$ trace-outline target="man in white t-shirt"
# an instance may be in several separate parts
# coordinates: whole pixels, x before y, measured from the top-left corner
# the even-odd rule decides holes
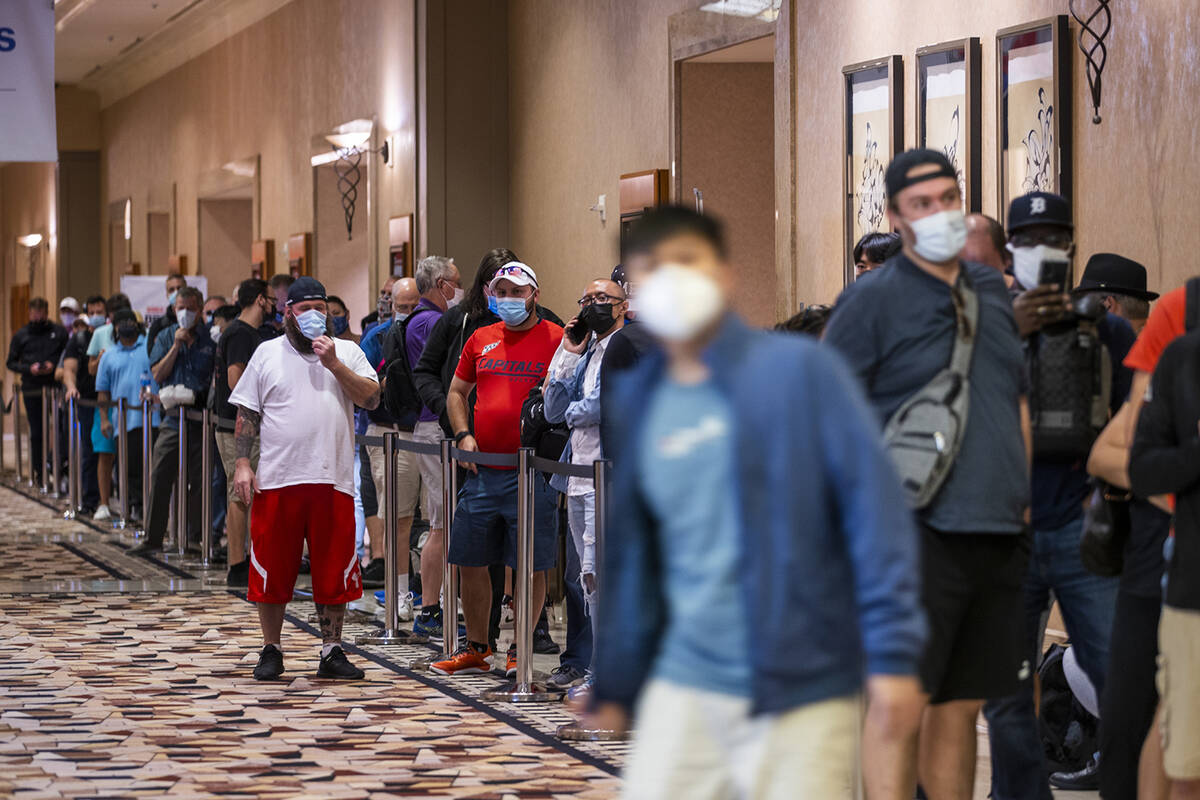
[[[347,661],[340,642],[346,603],[362,596],[360,569],[355,549],[353,407],[376,408],[381,397],[376,375],[360,348],[352,341],[332,338],[324,287],[314,279],[302,276],[289,287],[283,336],[262,343],[250,359],[228,402],[238,409],[235,434],[237,456],[234,479],[235,494],[247,505],[253,499],[250,524],[251,542],[248,599],[257,604],[265,643],[253,676],[259,680],[277,680],[284,671],[280,637],[287,602],[291,598],[306,540],[311,562],[312,589],[323,640],[318,677],[356,680],[365,674]],[[249,462],[254,438],[262,438],[257,475]]]

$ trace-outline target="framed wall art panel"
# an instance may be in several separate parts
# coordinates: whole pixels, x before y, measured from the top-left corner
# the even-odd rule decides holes
[[[844,283],[853,282],[854,270],[852,254],[855,243],[865,234],[888,229],[884,175],[888,163],[903,147],[903,69],[901,55],[888,57],[843,67],[844,85],[845,152],[844,181],[845,208],[844,215]]]
[[[1031,191],[1053,192],[1071,198],[1071,42],[1067,15],[1060,15],[1024,25],[997,31],[997,156],[998,218],[1003,222],[1012,198]]]
[[[981,158],[981,45],[977,36],[921,48],[916,51],[917,63],[916,119],[917,147],[927,147],[943,151],[958,171],[960,188],[966,213],[980,212],[982,203]]]

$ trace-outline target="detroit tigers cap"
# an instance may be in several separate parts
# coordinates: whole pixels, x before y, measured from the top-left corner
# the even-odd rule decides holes
[[[1011,201],[1007,217],[1007,230],[1010,235],[1017,230],[1037,225],[1051,225],[1073,230],[1073,225],[1070,205],[1061,195],[1045,192],[1032,192],[1016,197]]]

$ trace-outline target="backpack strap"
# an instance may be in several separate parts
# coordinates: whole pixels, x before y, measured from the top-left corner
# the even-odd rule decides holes
[[[1189,280],[1186,285],[1186,303],[1185,330],[1190,332],[1200,326],[1200,276]]]
[[[955,338],[950,365],[950,369],[965,379],[969,374],[978,327],[979,315],[979,297],[962,274],[952,290],[952,297],[954,304],[956,317]]]

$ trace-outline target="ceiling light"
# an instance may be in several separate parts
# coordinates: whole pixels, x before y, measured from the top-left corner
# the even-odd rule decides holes
[[[364,119],[357,119],[334,128],[333,133],[329,134],[324,137],[335,149],[359,149],[369,141],[373,125],[372,121]]]
[[[699,10],[715,13],[747,18],[758,17],[766,21],[775,21],[778,17],[781,0],[718,0],[701,6]]]
[[[37,247],[42,242],[43,238],[42,234],[38,233],[32,233],[27,235],[22,236],[17,239],[18,243],[25,247],[32,248]]]

